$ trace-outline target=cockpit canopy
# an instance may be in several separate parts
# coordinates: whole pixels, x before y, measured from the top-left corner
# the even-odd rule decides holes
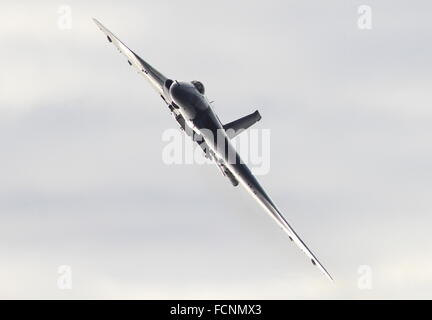
[[[203,84],[199,81],[193,80],[195,81],[191,81],[191,82],[198,91],[202,94],[206,93],[205,92],[205,89]]]

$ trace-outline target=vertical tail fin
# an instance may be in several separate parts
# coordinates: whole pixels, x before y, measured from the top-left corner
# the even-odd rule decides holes
[[[257,122],[261,120],[261,116],[258,110],[254,112],[253,113],[231,122],[223,126],[226,131],[229,138],[233,138],[256,123]]]

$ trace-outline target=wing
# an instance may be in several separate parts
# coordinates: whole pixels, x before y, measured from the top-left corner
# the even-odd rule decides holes
[[[106,28],[97,20],[93,19],[96,24],[102,32],[106,35],[107,39],[110,43],[114,44],[121,53],[125,55],[128,60],[129,64],[137,69],[140,74],[144,75],[161,95],[164,95],[163,87],[167,78],[158,71],[137,55],[131,50],[123,43],[111,32]]]
[[[233,184],[241,183],[245,188],[270,215],[288,235],[291,240],[305,253],[315,267],[316,265],[330,280],[334,280],[324,267],[297,234],[266,193],[250,170],[241,158],[239,154],[235,149],[230,139],[227,134],[223,135],[218,134],[224,129],[222,124],[210,107],[208,113],[208,119],[201,123],[197,122],[195,127],[199,130],[203,128],[207,129],[211,128],[211,130],[201,130],[200,132],[206,143],[212,149],[214,161],[223,161],[223,167],[218,165],[224,174],[228,176]],[[223,144],[220,139],[224,139]]]
[[[311,261],[313,265],[317,266],[332,282],[334,280],[329,273],[303,241],[297,234],[282,214],[276,207],[272,201],[260,185],[248,168],[244,165],[246,169],[246,174],[242,174],[238,177],[240,181],[245,187],[253,196],[257,201],[270,215],[281,227],[288,235],[291,241],[293,241],[306,255]]]
[[[281,227],[288,235],[291,241],[293,241],[306,255],[311,261],[313,265],[317,266],[332,282],[334,280],[329,273],[303,241],[297,234],[291,226],[286,219],[276,207],[258,183],[255,178],[247,180],[240,178],[240,180],[254,197],[264,208],[270,215]]]
[[[306,255],[309,258],[313,265],[317,266],[330,280],[333,280],[329,273],[297,234],[263,189],[255,177],[246,165],[240,158],[239,154],[235,151],[227,136],[225,143],[230,151],[227,152],[235,156],[235,161],[227,161],[226,156],[225,159],[224,164],[235,177],[257,201],[261,205],[289,236],[290,240],[294,242]]]

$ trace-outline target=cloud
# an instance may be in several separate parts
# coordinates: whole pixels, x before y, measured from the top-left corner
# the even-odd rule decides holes
[[[431,153],[429,57],[432,46],[427,42],[430,2],[385,1],[373,5],[374,28],[369,32],[356,29],[357,1],[338,1],[331,4],[308,1],[248,2],[247,11],[242,3],[189,1],[185,4],[166,1],[90,4],[81,0],[72,2],[72,30],[60,30],[57,25],[59,2],[47,1],[38,4],[5,2],[0,27],[4,30],[0,80],[0,177],[1,249],[0,296],[6,298],[258,298],[430,298],[430,192]],[[89,18],[96,16],[135,51],[169,77],[188,80],[202,80],[220,118],[227,123],[258,108],[264,119],[256,127],[271,129],[271,172],[259,178],[274,201],[336,279],[336,285],[332,287],[243,190],[232,187],[214,166],[165,166],[161,160],[163,129],[176,127],[165,105],[143,79],[131,70],[124,58],[110,46]],[[71,265],[73,272],[73,290],[64,292],[56,287],[59,265]],[[373,290],[360,290],[357,285],[360,265],[370,265],[373,275]]]

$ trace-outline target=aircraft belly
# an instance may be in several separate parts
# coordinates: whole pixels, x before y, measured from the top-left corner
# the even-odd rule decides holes
[[[246,189],[251,192],[263,202],[263,205],[268,206],[269,205],[274,207],[273,203],[245,163],[242,160],[240,156],[233,146],[230,139],[226,134],[222,124],[210,107],[205,112],[199,115],[194,121],[194,125],[200,133],[208,145],[216,155],[217,159],[223,163],[232,173],[236,177],[238,181],[242,182]]]

